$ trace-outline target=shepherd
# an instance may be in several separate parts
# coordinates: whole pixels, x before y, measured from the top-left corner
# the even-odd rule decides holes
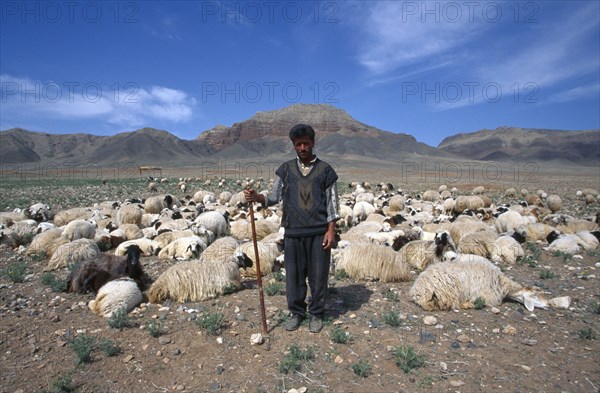
[[[285,330],[292,331],[298,329],[305,318],[308,310],[310,333],[318,333],[322,329],[328,283],[331,250],[335,242],[335,224],[339,217],[339,198],[337,188],[338,176],[332,166],[316,157],[313,151],[315,144],[315,131],[310,125],[297,124],[288,132],[297,157],[282,164],[277,169],[272,191],[266,196],[250,189],[244,191],[246,201],[250,203],[259,202],[265,207],[281,202],[283,207],[282,224],[285,230],[284,237],[284,262],[286,273],[286,297],[288,308],[292,315],[284,325]],[[311,295],[307,304],[307,279]]]

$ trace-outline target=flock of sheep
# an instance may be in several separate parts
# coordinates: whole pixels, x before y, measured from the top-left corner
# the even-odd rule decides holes
[[[513,264],[525,254],[521,244],[527,241],[543,244],[546,250],[574,254],[599,247],[600,231],[600,212],[588,217],[576,218],[563,213],[559,195],[547,195],[541,190],[533,194],[523,189],[518,199],[516,189],[507,189],[503,198],[513,203],[494,203],[482,187],[477,187],[465,196],[443,185],[437,189],[409,195],[389,184],[350,183],[350,188],[340,194],[339,240],[332,254],[332,272],[343,269],[353,280],[378,280],[383,282],[414,281],[407,296],[426,311],[472,308],[479,297],[489,306],[498,306],[506,297],[522,302],[528,308],[569,307],[558,299],[546,299],[536,288],[525,287],[506,276],[500,268]],[[158,185],[152,181],[147,188],[155,194],[145,199],[132,198],[125,201],[103,201],[89,207],[80,207],[54,212],[49,206],[39,203],[22,210],[0,213],[0,245],[11,248],[21,248],[27,255],[44,255],[44,272],[70,268],[67,291],[96,294],[88,307],[97,314],[107,318],[123,307],[128,313],[142,302],[144,292],[149,302],[156,303],[169,299],[179,302],[197,302],[224,295],[240,288],[242,277],[256,277],[255,253],[251,240],[251,225],[243,193],[200,191],[181,199],[171,194],[158,194]],[[284,230],[280,228],[281,206],[263,209],[256,205],[255,223],[261,270],[264,276],[283,264]],[[144,271],[139,256],[178,261],[152,281]],[[577,197],[589,204],[599,204],[600,196],[596,190],[587,189],[577,192]],[[260,189],[260,183],[249,179],[240,187],[251,186]],[[188,192],[188,183],[182,180],[177,189]]]

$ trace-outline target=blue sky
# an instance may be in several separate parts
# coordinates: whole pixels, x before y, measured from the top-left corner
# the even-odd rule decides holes
[[[163,129],[188,140],[220,123],[227,126],[250,117],[258,111],[279,109],[294,103],[327,103],[343,109],[358,120],[385,130],[412,134],[420,141],[436,147],[445,136],[502,126],[561,129],[600,129],[600,1],[350,1],[346,2],[204,1],[92,1],[88,2],[0,1],[0,75],[1,89],[0,130],[16,127],[51,133],[86,133],[106,135],[148,127]]]

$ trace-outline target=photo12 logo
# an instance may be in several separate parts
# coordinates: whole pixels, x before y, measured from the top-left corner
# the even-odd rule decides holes
[[[538,85],[534,82],[521,83],[517,82],[508,85],[495,82],[447,82],[443,83],[439,82],[403,82],[401,86],[401,97],[402,103],[412,102],[449,103],[451,104],[463,102],[474,103],[480,101],[491,103],[499,102],[503,97],[511,97],[514,103],[538,103],[539,101],[536,96],[539,90]]]
[[[337,103],[339,99],[335,96],[339,93],[339,86],[334,82],[315,82],[309,85],[304,85],[297,82],[290,81],[286,82],[268,81],[264,82],[219,82],[213,81],[211,82],[203,82],[201,87],[202,93],[202,103],[215,102],[225,103],[230,102],[241,103],[239,102],[249,103],[266,102],[271,103],[281,101],[289,103],[294,103],[312,101],[314,103]]]
[[[83,2],[73,1],[64,1],[60,2],[52,1],[2,1],[0,7],[0,19],[3,24],[18,23],[67,23],[71,24],[78,23],[98,23],[104,21],[116,23],[139,23],[139,4],[135,2],[122,2],[118,1],[110,2],[99,2],[87,1]]]
[[[115,103],[138,103],[139,100],[137,96],[139,89],[138,85],[133,82],[120,83],[116,82],[107,87],[102,87],[98,82],[80,82],[68,81],[61,84],[54,82],[49,82],[43,83],[39,82],[13,81],[2,81],[0,91],[1,97],[0,99],[2,103],[16,100],[21,103],[34,102],[56,103],[62,101],[72,103],[76,102],[80,99],[88,103],[96,103],[103,99],[108,99]]]
[[[414,22],[423,23],[476,23],[482,21],[488,23],[497,23],[504,20],[509,20],[515,23],[539,23],[538,17],[539,7],[538,2],[526,1],[500,2],[461,1],[401,1],[401,23],[408,23]]]
[[[283,2],[273,1],[202,1],[201,6],[201,19],[203,23],[213,21],[217,21],[221,23],[239,23],[246,24],[269,23],[277,23],[281,22],[288,23],[310,22],[315,23],[338,23],[339,7],[337,3],[333,1],[287,1]]]

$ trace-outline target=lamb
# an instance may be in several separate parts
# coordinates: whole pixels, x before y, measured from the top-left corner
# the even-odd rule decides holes
[[[194,222],[202,225],[208,230],[212,232],[217,238],[220,237],[229,235],[230,231],[228,220],[228,213],[223,213],[216,211],[210,211],[202,213],[198,216]]]
[[[403,247],[399,251],[403,261],[409,266],[423,271],[428,265],[441,261],[446,257],[446,253],[450,252],[454,254],[456,253],[456,247],[451,237],[448,232],[444,231],[436,234],[435,239],[432,241],[417,240],[409,242]]]
[[[60,245],[53,254],[43,271],[50,271],[66,267],[71,264],[75,264],[87,260],[94,258],[101,254],[100,250],[95,242],[91,239],[81,238],[83,239],[78,239],[71,242]]]
[[[102,254],[97,258],[85,262],[74,268],[68,276],[66,292],[89,293],[87,292],[97,293],[101,287],[109,281],[119,278],[128,277],[134,280],[142,292],[145,288],[144,281],[146,278],[139,259],[141,251],[137,245],[133,244],[126,248],[127,254],[125,257],[106,254]]]
[[[588,231],[582,231],[575,234],[560,234],[556,232],[553,232],[548,235],[547,239],[549,246],[545,247],[544,250],[552,252],[559,251],[568,254],[574,255],[579,253],[583,247],[583,249],[595,249],[598,244],[598,239]]]
[[[97,315],[107,318],[111,317],[113,313],[123,309],[128,313],[136,307],[142,302],[142,294],[135,281],[129,278],[122,278],[110,281],[101,287],[95,299],[90,301],[88,304],[89,309]]]
[[[83,238],[89,239],[93,239],[95,235],[96,230],[96,226],[88,221],[79,219],[70,222],[66,225],[61,235],[70,241],[72,241]]]
[[[252,262],[244,253],[235,253],[225,263],[221,260],[212,261],[207,260],[202,263],[189,261],[179,263],[170,267],[158,277],[146,293],[150,303],[158,303],[167,299],[172,299],[178,302],[199,302],[220,296],[235,288],[239,288],[241,283],[240,268],[247,268],[252,266]]]
[[[389,282],[408,281],[412,279],[410,271],[410,267],[406,264],[401,255],[389,247],[375,244],[359,243],[355,243],[333,253],[333,259],[336,271],[343,269],[351,278],[359,280],[378,280],[382,282]]]
[[[452,262],[432,265],[419,275],[410,289],[409,294],[411,300],[427,311],[443,311],[474,308],[476,299],[481,298],[485,301],[485,305],[489,307],[499,306],[505,298],[521,301],[529,311],[533,311],[535,307],[546,309],[549,305],[548,300],[539,292],[531,288],[524,287],[505,276],[493,263],[480,257],[473,258],[467,254]]]
[[[173,259],[182,260],[197,259],[200,255],[207,247],[206,241],[197,236],[192,236],[186,237],[179,238],[170,243],[158,253],[158,258],[163,259]]]

